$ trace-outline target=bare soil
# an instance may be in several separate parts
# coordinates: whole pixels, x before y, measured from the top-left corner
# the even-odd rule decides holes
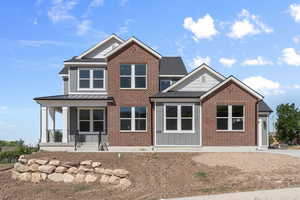
[[[0,199],[26,200],[37,199],[58,200],[62,199],[117,200],[155,200],[155,199],[220,193],[241,191],[245,191],[300,186],[300,159],[284,155],[261,153],[120,153],[62,153],[39,152],[26,157],[29,158],[54,158],[66,161],[80,161],[89,159],[102,162],[104,168],[123,168],[130,171],[130,180],[134,183],[128,190],[124,191],[114,190],[104,187],[99,184],[81,184],[77,185],[60,183],[47,182],[36,184],[11,180],[11,171],[0,172]]]

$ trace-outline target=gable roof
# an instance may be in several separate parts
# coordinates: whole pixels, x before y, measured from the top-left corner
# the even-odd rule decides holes
[[[215,91],[227,83],[231,81],[232,81],[244,89],[251,94],[259,99],[263,99],[264,97],[248,86],[242,82],[238,79],[233,76],[229,76],[228,78],[218,84],[214,87],[212,88],[206,93],[202,96],[201,97],[200,99],[202,100],[203,99],[214,92]]]
[[[181,57],[162,57],[160,61],[160,70],[159,75],[186,75],[187,73],[186,66],[185,68],[184,62],[183,62]]]
[[[258,112],[266,112],[270,113],[274,111],[263,101],[259,101],[258,104]]]
[[[217,76],[218,77],[223,80],[225,79],[225,77],[208,66],[208,65],[204,63],[189,73],[181,79],[175,83],[164,90],[161,92],[166,92],[170,90],[181,83],[186,80],[194,74],[201,70],[206,69],[210,72]]]
[[[112,39],[113,38],[117,40],[122,43],[124,42],[124,40],[116,35],[117,34],[112,34],[112,35],[103,40],[94,46],[83,53],[80,55],[76,57],[79,58],[79,59],[85,56],[93,51],[106,42]]]
[[[132,42],[134,42],[141,46],[142,47],[155,56],[160,59],[163,57],[157,52],[153,49],[142,42],[136,38],[134,37],[132,37],[130,38],[125,42],[120,45],[111,51],[106,54],[105,56],[108,57],[112,55],[120,50]]]

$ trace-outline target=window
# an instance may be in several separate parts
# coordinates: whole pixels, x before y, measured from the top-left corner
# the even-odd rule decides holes
[[[120,107],[120,130],[123,131],[128,131],[132,132],[137,131],[135,132],[142,131],[146,131],[146,107]]]
[[[146,87],[147,78],[146,71],[146,64],[121,64],[120,67],[120,88],[124,89],[128,88],[135,89],[145,89]]]
[[[87,90],[90,89],[104,89],[104,70],[102,69],[79,69],[79,89],[83,89]]]
[[[216,115],[217,121],[217,130],[236,131],[240,131],[244,130],[244,106],[242,105],[217,105],[217,111]]]
[[[103,132],[104,130],[104,110],[102,109],[79,109],[79,131],[82,132]]]
[[[173,84],[175,81],[168,79],[164,79],[160,80],[160,89],[161,91],[164,90]]]
[[[165,108],[165,131],[168,132],[192,132],[194,129],[194,118],[193,120],[194,106],[192,105],[166,105]]]

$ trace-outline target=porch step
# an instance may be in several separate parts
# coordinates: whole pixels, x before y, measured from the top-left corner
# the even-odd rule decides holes
[[[78,144],[77,149],[78,152],[96,152],[100,151],[98,149],[98,144],[96,143],[86,143],[84,144]]]

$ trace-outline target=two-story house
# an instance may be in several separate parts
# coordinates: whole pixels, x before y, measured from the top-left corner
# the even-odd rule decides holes
[[[272,111],[265,103],[262,96],[233,76],[225,77],[205,64],[203,64],[188,74],[181,57],[164,57],[154,50],[133,36],[125,41],[114,34],[107,38],[82,54],[64,62],[64,66],[60,73],[63,81],[64,91],[63,95],[39,97],[33,99],[40,104],[40,146],[42,150],[62,151],[85,150],[106,150],[147,149],[164,147],[235,146],[267,147],[268,143],[268,117]],[[61,116],[62,124],[61,130],[57,129],[56,116],[59,112]]]

